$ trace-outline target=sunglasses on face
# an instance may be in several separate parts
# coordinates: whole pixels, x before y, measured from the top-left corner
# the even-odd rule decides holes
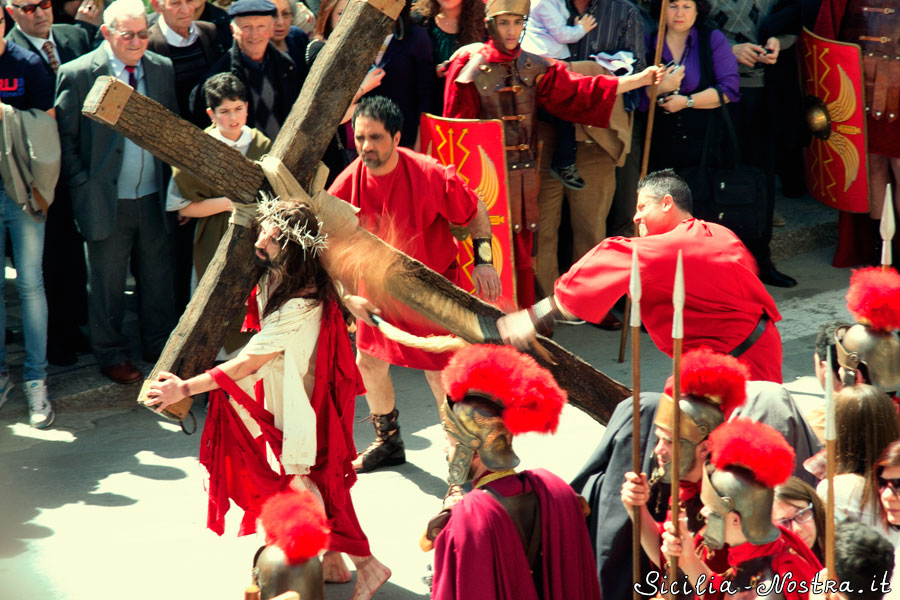
[[[813,506],[810,502],[807,507],[800,510],[791,517],[775,520],[774,523],[786,529],[790,529],[793,522],[799,524],[803,524],[809,521],[813,516]]]
[[[44,1],[35,4],[21,5],[13,4],[13,6],[23,12],[24,14],[29,15],[33,14],[39,8],[45,10],[49,10],[52,5],[52,0],[42,0]]]
[[[115,33],[119,36],[126,41],[130,41],[136,37],[142,40],[147,40],[149,37],[149,29],[144,29],[136,32],[130,31],[120,31],[116,30]]]
[[[878,480],[879,490],[884,490],[885,488],[889,488],[895,496],[900,496],[900,478],[886,479],[880,476],[879,475]]]

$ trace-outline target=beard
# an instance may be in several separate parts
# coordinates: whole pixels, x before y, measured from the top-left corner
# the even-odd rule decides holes
[[[269,270],[274,269],[274,264],[271,258],[267,255],[264,257],[260,255],[258,251],[254,252],[254,256],[256,264],[261,266]]]
[[[370,169],[376,169],[382,166],[386,163],[387,159],[381,157],[376,151],[371,153],[366,153],[360,154],[360,158],[365,166]]]

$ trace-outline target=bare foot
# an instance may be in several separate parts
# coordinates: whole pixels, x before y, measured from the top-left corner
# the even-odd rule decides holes
[[[345,583],[351,581],[351,574],[344,561],[341,553],[334,551],[327,551],[322,558],[322,565],[325,583]]]
[[[357,570],[357,580],[351,600],[367,600],[371,599],[375,592],[388,580],[391,575],[391,571],[384,565],[372,556],[360,557],[351,555],[350,557],[356,566]]]

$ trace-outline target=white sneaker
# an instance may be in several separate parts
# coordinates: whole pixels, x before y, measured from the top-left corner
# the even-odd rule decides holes
[[[0,409],[4,405],[8,398],[10,393],[14,386],[10,378],[9,373],[5,373],[0,376]]]
[[[31,426],[39,429],[44,429],[51,426],[55,418],[55,414],[48,398],[46,382],[43,380],[33,380],[25,382],[24,390],[29,411],[29,420]]]

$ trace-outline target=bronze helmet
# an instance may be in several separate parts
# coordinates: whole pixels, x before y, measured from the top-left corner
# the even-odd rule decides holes
[[[732,356],[716,352],[705,346],[685,353],[681,363],[681,397],[678,404],[682,415],[680,437],[679,477],[689,471],[694,464],[696,447],[709,436],[712,431],[728,419],[735,409],[743,403],[746,397],[746,382],[748,375],[747,368]],[[675,405],[673,398],[675,382],[670,378],[660,399],[654,420],[656,426],[671,433],[673,428]],[[668,462],[658,467],[653,479],[671,482],[671,464]]]
[[[441,408],[442,423],[451,443],[448,483],[459,485],[469,480],[472,462],[476,453],[485,467],[492,471],[510,470],[520,463],[512,448],[512,436],[527,432],[555,433],[566,396],[549,371],[542,367],[532,358],[506,346],[486,345],[471,345],[457,352],[440,375],[446,396]]]
[[[470,480],[470,467],[476,451],[486,467],[493,471],[515,468],[520,462],[512,448],[512,435],[503,422],[502,413],[503,407],[488,397],[470,393],[458,403],[446,397],[441,407],[442,424],[449,438],[454,442],[449,459],[448,483],[460,485]]]
[[[885,392],[896,391],[900,385],[900,336],[897,331],[878,331],[867,325],[858,323],[852,326],[844,326],[835,330],[835,340],[838,362],[843,369],[842,380],[843,385],[855,385],[856,381],[856,373],[864,366],[864,380]]]
[[[718,549],[725,545],[726,521],[728,513],[735,512],[740,516],[741,531],[748,542],[755,545],[770,543],[782,534],[771,518],[775,487],[788,479],[793,471],[794,452],[780,433],[770,426],[744,418],[737,418],[722,425],[710,434],[710,460],[702,470],[701,499],[707,511],[703,536],[709,548]]]
[[[487,0],[485,7],[485,16],[487,20],[503,14],[509,14],[520,15],[527,18],[530,11],[530,0]]]
[[[313,557],[299,564],[291,565],[282,549],[275,545],[269,545],[261,548],[254,557],[253,576],[254,581],[260,589],[262,600],[267,600],[289,591],[296,591],[303,600],[325,600],[325,592],[324,579],[321,563],[318,557]]]

